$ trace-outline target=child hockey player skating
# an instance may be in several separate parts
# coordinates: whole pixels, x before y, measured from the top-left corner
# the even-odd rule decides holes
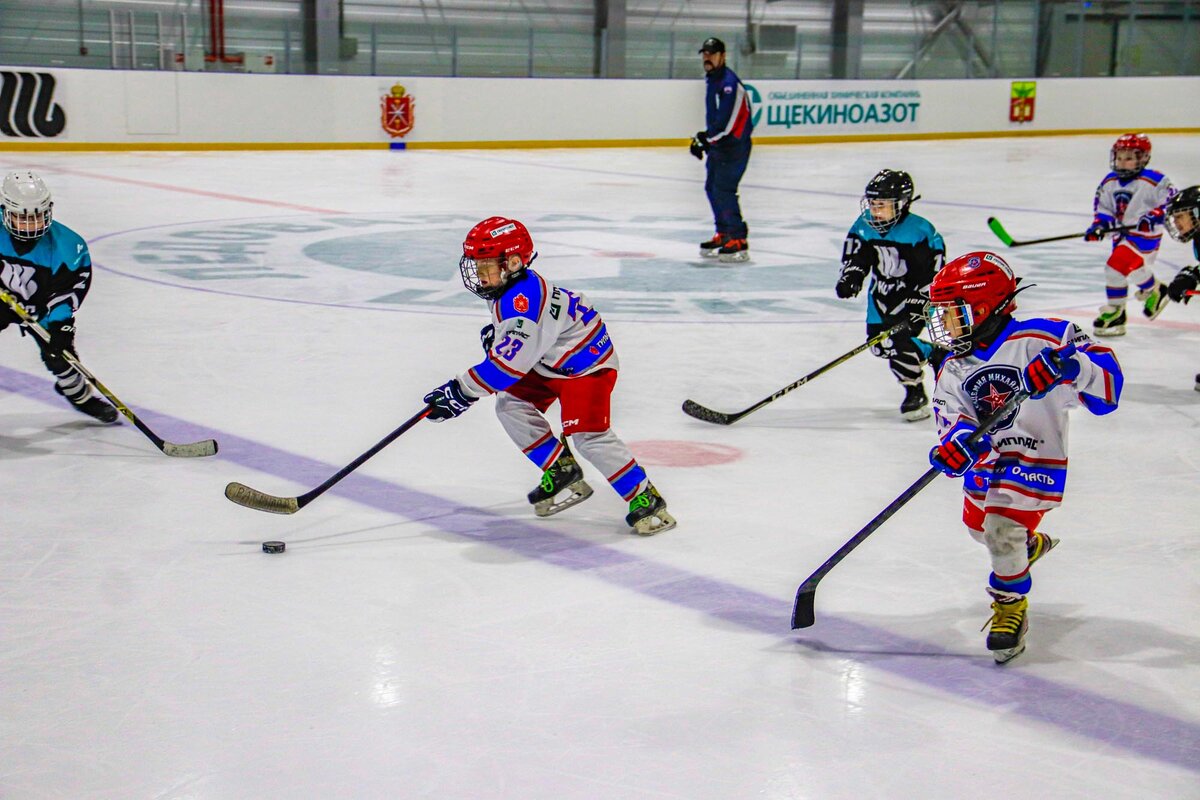
[[[1085,240],[1097,241],[1110,234],[1110,229],[1120,226],[1137,226],[1132,230],[1113,234],[1113,247],[1105,270],[1107,301],[1094,321],[1094,333],[1099,336],[1119,336],[1125,333],[1127,321],[1125,309],[1130,283],[1137,287],[1136,297],[1142,304],[1143,314],[1150,319],[1157,317],[1168,300],[1164,286],[1151,271],[1161,240],[1161,231],[1157,230],[1164,220],[1164,206],[1174,193],[1171,183],[1162,173],[1147,169],[1151,154],[1151,144],[1147,135],[1130,133],[1117,138],[1110,152],[1110,170],[1097,189],[1094,201],[1094,222],[1085,234]]]
[[[1045,513],[1061,504],[1067,476],[1067,411],[1080,404],[1098,416],[1116,410],[1124,378],[1113,351],[1094,343],[1071,322],[1053,319],[1014,319],[1017,282],[1007,262],[991,252],[971,252],[952,261],[932,280],[929,316],[932,341],[951,352],[939,369],[932,401],[941,444],[930,451],[930,462],[946,474],[964,479],[963,519],[972,537],[988,547],[992,569],[987,588],[993,600],[987,648],[1001,664],[1023,653],[1028,621],[1028,594],[1031,587],[1030,566],[1058,543],[1037,529]],[[993,426],[989,434],[972,446],[965,443],[983,420],[1001,409],[1012,394],[1023,389],[1031,396]]]
[[[1194,255],[1200,261],[1200,190],[1200,186],[1192,186],[1183,190],[1168,203],[1165,209],[1165,225],[1172,238],[1180,242],[1192,242]],[[1200,263],[1184,267],[1175,277],[1166,291],[1170,299],[1176,302],[1188,303],[1191,298],[1190,292],[1195,292],[1200,284]],[[1194,389],[1200,392],[1200,374],[1196,374]]]
[[[544,475],[528,498],[539,516],[549,516],[587,499],[593,493],[566,443],[569,437],[580,454],[604,473],[613,489],[630,504],[626,523],[643,536],[671,529],[676,524],[663,499],[623,441],[610,429],[610,396],[617,378],[618,360],[612,340],[598,312],[590,307],[584,295],[550,284],[529,267],[536,256],[532,239],[523,223],[502,217],[489,217],[472,228],[464,240],[460,269],[465,288],[490,303],[493,321],[480,332],[486,359],[424,396],[431,408],[429,419],[436,422],[460,416],[480,397],[497,394],[496,413],[510,438]],[[563,427],[562,440],[555,437],[543,413],[558,400]]]
[[[936,362],[942,354],[934,353],[931,345],[917,336],[924,327],[929,284],[944,262],[945,248],[942,238],[928,221],[909,210],[915,200],[913,179],[905,172],[883,169],[868,184],[861,202],[862,212],[845,238],[841,270],[835,289],[839,299],[858,296],[868,275],[870,279],[867,313],[867,334],[870,339],[901,322],[909,323],[909,330],[885,339],[871,348],[875,356],[886,358],[893,374],[906,390],[900,409],[903,418],[912,422],[930,416],[924,384],[924,366],[931,358]]]
[[[77,410],[107,425],[116,422],[119,414],[114,407],[93,394],[91,387],[68,363],[63,354],[75,356],[76,314],[88,293],[92,275],[89,249],[83,239],[72,230],[53,218],[52,194],[42,179],[31,171],[9,173],[0,184],[0,212],[3,216],[3,228],[0,232],[0,288],[15,298],[48,334],[48,342],[35,335],[45,367],[55,378],[55,390]],[[0,302],[0,330],[20,321],[20,316]]]

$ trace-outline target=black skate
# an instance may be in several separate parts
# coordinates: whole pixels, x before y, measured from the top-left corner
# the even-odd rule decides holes
[[[1145,291],[1137,291],[1136,298],[1143,302],[1143,315],[1152,320],[1158,317],[1169,300],[1166,290],[1166,286],[1160,281],[1156,280],[1153,286]]]
[[[1027,550],[1028,564],[1031,566],[1043,557],[1051,550],[1059,544],[1060,540],[1052,537],[1044,533],[1035,531],[1027,537]]]
[[[904,419],[908,421],[916,421],[930,417],[929,401],[922,382],[915,384],[903,384],[906,392],[905,397],[900,407],[900,411]]]
[[[119,416],[117,410],[110,404],[92,394],[82,401],[77,401],[69,396],[55,383],[55,392],[68,400],[75,409],[105,424],[111,424],[117,422]]]
[[[987,590],[994,600],[992,604],[993,616],[989,621],[990,627],[987,639],[987,649],[992,652],[996,664],[1005,664],[1022,654],[1026,649],[1025,638],[1028,628],[1028,601],[1024,595],[997,590],[990,587]]]
[[[1195,383],[1194,387],[1196,391],[1200,392],[1200,374],[1196,374]]]
[[[1125,334],[1126,330],[1127,318],[1124,306],[1116,306],[1108,304],[1100,308],[1100,313],[1093,323],[1095,336],[1120,336]]]
[[[716,233],[710,240],[700,243],[700,255],[704,257],[716,257],[728,239],[727,235],[720,233]]]
[[[558,459],[545,470],[541,480],[536,488],[528,494],[528,501],[534,505],[535,514],[540,517],[547,517],[556,514],[589,498],[594,492],[583,478],[583,473],[566,444],[565,437],[562,444],[564,448]]]
[[[748,243],[745,238],[737,239],[728,237],[718,251],[719,259],[722,263],[738,263],[747,262],[750,256]]]
[[[629,506],[629,512],[625,518],[626,522],[638,535],[649,536],[671,529],[676,526],[676,521],[666,510],[667,506],[665,501],[653,485],[648,483],[646,488],[631,500]]]

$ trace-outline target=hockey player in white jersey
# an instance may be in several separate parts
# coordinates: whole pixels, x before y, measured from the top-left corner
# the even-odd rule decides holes
[[[481,397],[496,393],[496,413],[510,438],[543,473],[540,484],[527,496],[539,516],[549,516],[587,499],[592,493],[567,444],[568,437],[582,456],[605,475],[613,489],[630,505],[625,521],[640,535],[653,535],[676,526],[664,500],[628,448],[610,427],[610,396],[617,378],[618,358],[605,324],[583,295],[551,284],[528,267],[537,256],[529,231],[518,221],[496,216],[481,221],[467,233],[459,266],[465,288],[490,303],[493,321],[481,331],[485,360],[424,396],[431,408],[429,419],[436,422],[457,417]],[[555,436],[543,413],[558,400],[564,432],[561,440]]]
[[[1054,319],[1014,319],[1017,282],[1008,264],[992,252],[971,252],[952,261],[932,279],[929,314],[930,334],[936,344],[952,352],[938,372],[933,398],[934,414],[941,443],[930,451],[930,462],[948,475],[964,478],[963,520],[973,538],[988,546],[992,569],[987,588],[994,601],[987,646],[998,663],[1007,662],[1025,650],[1031,565],[1058,543],[1037,529],[1045,513],[1061,504],[1067,476],[1067,410],[1080,404],[1098,416],[1116,410],[1123,383],[1121,368],[1111,349],[1096,344],[1072,322]],[[997,423],[976,445],[965,444],[982,420],[999,410],[1013,393],[1025,389],[1031,396]]]
[[[1085,234],[1085,240],[1096,241],[1108,236],[1111,228],[1130,225],[1136,226],[1135,230],[1113,234],[1113,249],[1106,263],[1106,287],[1107,301],[1094,321],[1094,332],[1099,336],[1119,336],[1125,333],[1127,318],[1125,308],[1130,284],[1136,286],[1136,297],[1142,303],[1143,313],[1149,320],[1158,317],[1168,300],[1164,284],[1157,279],[1151,269],[1161,243],[1165,204],[1176,193],[1171,183],[1162,173],[1147,168],[1151,154],[1151,142],[1145,134],[1129,133],[1118,138],[1110,151],[1110,170],[1097,189],[1094,201],[1094,222]]]

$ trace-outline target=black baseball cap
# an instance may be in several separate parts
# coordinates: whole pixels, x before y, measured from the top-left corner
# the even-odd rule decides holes
[[[698,52],[711,54],[716,53],[726,53],[726,48],[725,43],[717,37],[710,37],[703,42]]]

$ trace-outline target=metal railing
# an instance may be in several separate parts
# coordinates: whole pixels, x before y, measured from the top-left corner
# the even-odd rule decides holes
[[[1097,2],[1078,0],[979,0],[975,2],[935,2],[931,0],[865,0],[856,77],[881,78],[1174,75],[1200,75],[1200,0]],[[198,3],[159,2],[0,0],[0,65],[112,69],[307,72],[298,5],[264,0],[262,7],[225,14],[225,60],[209,51],[207,21]],[[573,5],[570,13],[530,12],[515,22],[511,13],[492,19],[487,12],[444,14],[426,21],[402,14],[380,15],[377,5],[348,3],[340,54],[317,65],[320,73],[365,75],[529,77],[594,77],[605,77],[603,52],[610,44]],[[632,0],[624,37],[624,77],[694,79],[702,74],[695,49],[703,38],[716,34],[728,43],[730,64],[746,79],[831,78],[832,37],[827,18],[812,13],[812,4],[751,2],[747,7],[759,15],[741,23],[731,14],[690,15],[683,12],[706,4],[677,0],[678,10],[656,1],[653,15]]]

